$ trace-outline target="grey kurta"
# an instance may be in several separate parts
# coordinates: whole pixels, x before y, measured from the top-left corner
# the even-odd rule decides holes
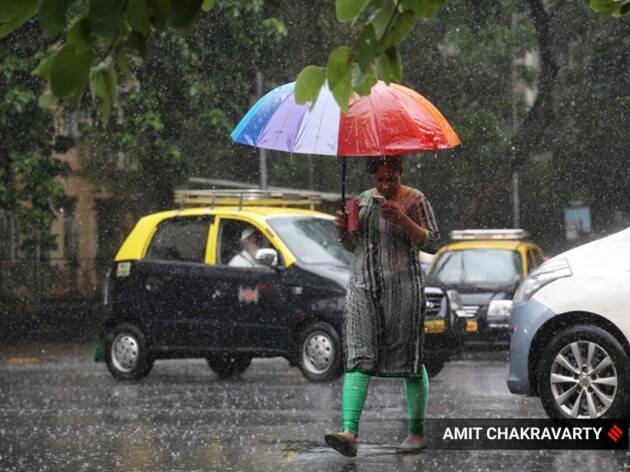
[[[430,204],[418,190],[403,186],[396,198],[405,213],[416,223],[427,230],[427,237],[422,247],[415,247],[405,233],[393,224],[381,217],[379,205],[371,198],[377,192],[373,189],[362,193],[359,198],[361,229],[356,233],[358,245],[354,253],[345,306],[344,339],[346,370],[359,370],[372,375],[383,376],[412,376],[421,373],[424,335],[423,323],[424,307],[421,272],[418,257],[418,250],[434,253],[437,249],[439,233]]]

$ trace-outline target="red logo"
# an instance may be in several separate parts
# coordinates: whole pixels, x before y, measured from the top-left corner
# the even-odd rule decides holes
[[[621,428],[619,428],[616,424],[609,430],[608,435],[608,436],[614,443],[618,442],[623,435],[623,432]]]

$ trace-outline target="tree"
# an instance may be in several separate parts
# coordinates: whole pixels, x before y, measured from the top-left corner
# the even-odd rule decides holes
[[[64,167],[58,160],[51,157],[54,150],[63,151],[67,146],[61,139],[56,142],[53,132],[52,116],[38,108],[38,98],[44,81],[31,75],[31,71],[37,62],[37,58],[46,43],[35,25],[29,25],[18,33],[22,40],[0,43],[0,52],[0,130],[0,208],[9,222],[8,226],[18,230],[8,238],[17,241],[17,231],[22,232],[23,249],[29,253],[54,247],[55,243],[49,231],[53,220],[53,212],[63,196],[61,185],[54,179],[63,173]]]

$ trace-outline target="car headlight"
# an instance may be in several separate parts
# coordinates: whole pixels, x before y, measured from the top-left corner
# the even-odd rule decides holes
[[[463,310],[463,302],[458,291],[454,290],[447,290],[447,294],[450,304],[451,310]]]
[[[549,261],[532,272],[521,284],[515,294],[513,299],[514,303],[520,303],[528,300],[539,290],[546,285],[561,278],[569,277],[573,275],[568,261],[564,258],[560,258]]]

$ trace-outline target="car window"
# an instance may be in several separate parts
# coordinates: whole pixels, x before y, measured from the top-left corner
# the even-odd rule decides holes
[[[492,249],[474,249],[472,250],[444,251],[435,263],[430,273],[432,277],[445,284],[450,284],[474,286],[487,286],[510,285],[521,279],[522,269],[521,257],[517,251]]]
[[[201,263],[205,262],[205,256],[209,231],[210,219],[207,217],[174,217],[160,223],[149,247],[146,258],[152,259]]]
[[[333,225],[332,219],[302,216],[290,216],[288,217],[274,217],[267,220],[273,229],[301,262],[312,264],[324,264],[342,266],[349,266],[353,255],[344,248]]]
[[[216,259],[218,265],[228,265],[233,267],[254,268],[258,268],[263,267],[255,261],[256,250],[263,248],[271,248],[272,246],[267,238],[252,224],[240,220],[221,218],[219,225],[219,230]]]

